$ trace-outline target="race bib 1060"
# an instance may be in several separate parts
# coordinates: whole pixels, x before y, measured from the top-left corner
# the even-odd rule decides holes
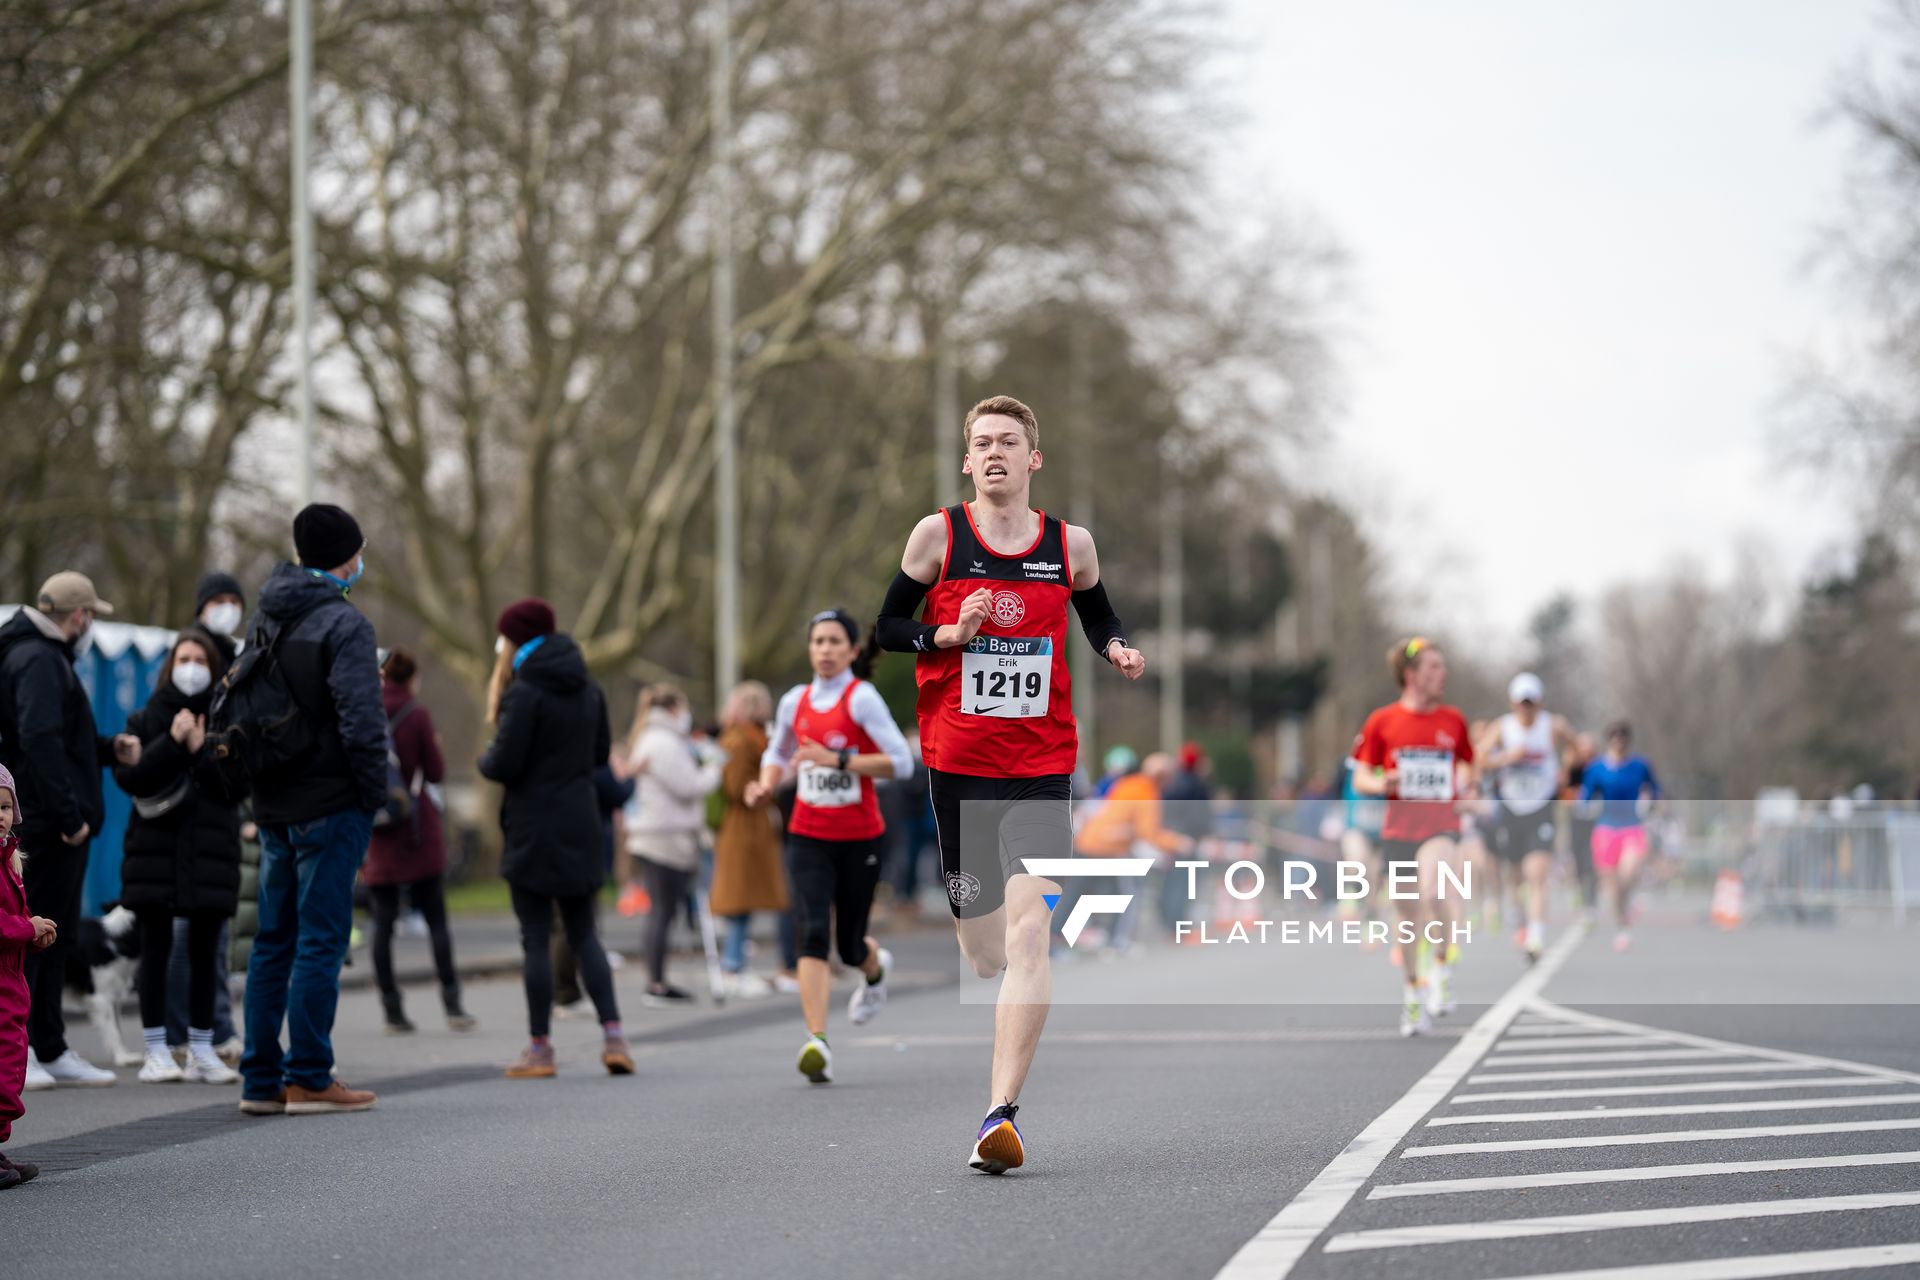
[[[1401,748],[1396,752],[1395,765],[1398,776],[1398,798],[1407,801],[1450,802],[1454,797],[1454,757],[1450,751],[1433,748]]]
[[[848,807],[860,803],[862,794],[858,778],[850,772],[807,763],[799,767],[797,798],[799,802],[817,808]]]
[[[1045,717],[1049,708],[1052,655],[1052,639],[981,635],[974,638],[963,651],[961,705],[962,714],[1010,718]]]

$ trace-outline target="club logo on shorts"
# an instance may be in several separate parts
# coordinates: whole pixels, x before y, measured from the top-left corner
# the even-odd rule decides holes
[[[981,882],[971,874],[963,871],[950,873],[946,878],[949,898],[956,907],[965,907],[977,900],[982,890]]]
[[[994,593],[991,602],[991,613],[996,624],[1005,627],[1017,626],[1024,618],[1025,610],[1024,600],[1018,593],[1007,591]]]

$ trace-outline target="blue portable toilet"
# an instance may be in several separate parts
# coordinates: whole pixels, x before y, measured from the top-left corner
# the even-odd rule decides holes
[[[93,643],[87,654],[76,660],[76,670],[89,696],[98,733],[106,735],[122,732],[132,712],[146,703],[177,632],[163,628],[133,625],[98,619],[92,627]],[[132,808],[130,799],[108,776],[103,779],[105,814],[102,827],[92,841],[81,909],[85,916],[99,916],[104,905],[118,900],[124,838]],[[17,612],[18,605],[0,605],[0,624]]]

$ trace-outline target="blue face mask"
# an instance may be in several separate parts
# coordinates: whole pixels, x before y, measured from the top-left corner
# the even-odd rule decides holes
[[[317,570],[309,570],[316,575],[324,578],[338,586],[343,594],[350,592],[352,588],[364,575],[366,564],[364,555],[360,555],[351,574],[344,579],[325,571]]]

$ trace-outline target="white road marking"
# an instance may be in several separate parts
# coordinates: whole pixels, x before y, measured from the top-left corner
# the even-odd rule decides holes
[[[1496,1051],[1503,1054],[1519,1052],[1540,1053],[1578,1049],[1633,1048],[1637,1046],[1656,1046],[1677,1047],[1673,1042],[1660,1036],[1590,1035],[1582,1038],[1554,1039],[1544,1041],[1528,1040],[1515,1043],[1511,1036],[1502,1039]]]
[[[1603,1079],[1607,1080],[1680,1075],[1747,1073],[1817,1069],[1826,1064],[1818,1062],[1770,1062],[1667,1066],[1647,1068],[1627,1068],[1478,1073],[1467,1078],[1467,1084],[1489,1084],[1524,1081]]]
[[[1739,1101],[1723,1103],[1701,1103],[1610,1108],[1602,1106],[1578,1109],[1515,1112],[1441,1117],[1428,1121],[1429,1127],[1475,1124],[1508,1124],[1559,1121],[1587,1121],[1664,1116],[1698,1115],[1911,1105],[1920,1104],[1920,1092],[1852,1097],[1830,1097]]]
[[[1368,1028],[1310,1028],[1247,1030],[1144,1030],[1063,1032],[1048,1036],[1048,1044],[1275,1044],[1398,1041],[1402,1038],[1395,1027]],[[846,1038],[844,1045],[865,1048],[990,1046],[994,1039],[991,1033],[938,1033],[895,1035],[868,1035]],[[1444,1029],[1432,1033],[1437,1040],[1464,1036],[1464,1029]]]
[[[1517,1023],[1508,1030],[1502,1041],[1520,1038],[1535,1038],[1591,1035],[1593,1028],[1582,1025],[1554,1021],[1533,1023]]]
[[[1348,1233],[1333,1237],[1324,1248],[1327,1253],[1473,1241],[1532,1238],[1550,1235],[1840,1212],[1850,1212],[1920,1205],[1920,1191],[1912,1191],[1686,1206],[1397,1227]]]
[[[1227,1262],[1216,1280],[1268,1280],[1285,1275],[1369,1180],[1390,1153],[1434,1106],[1453,1090],[1526,1005],[1565,962],[1585,934],[1585,926],[1575,924],[1480,1017],[1456,1045],[1398,1100],[1379,1115]]]
[[[1741,1056],[1724,1050],[1693,1048],[1674,1048],[1670,1049],[1643,1049],[1619,1052],[1593,1052],[1498,1054],[1486,1058],[1484,1065],[1491,1067],[1566,1064],[1626,1063],[1692,1060]]]
[[[1717,1049],[1744,1056],[1765,1058],[1807,1066],[1815,1065],[1876,1076],[1889,1080],[1920,1084],[1920,1073],[1792,1051],[1779,1050],[1758,1046],[1737,1044],[1682,1032],[1663,1033],[1672,1041],[1707,1049]],[[1596,1015],[1564,1008],[1543,1000],[1535,1002],[1540,1006],[1568,1019],[1599,1029],[1618,1032],[1643,1032],[1645,1028]]]
[[[1914,1164],[1920,1162],[1920,1151],[1784,1159],[1630,1167],[1419,1181],[1376,1186],[1368,1198],[1378,1200],[1427,1195],[1453,1194],[1563,1186],[1761,1173],[1779,1173],[1805,1169]]]
[[[1779,1254],[1759,1255],[1535,1274],[1510,1280],[1770,1280],[1774,1277],[1794,1276],[1871,1268],[1884,1268],[1920,1263],[1920,1243],[1903,1243]]]
[[[1920,1118],[1887,1120],[1595,1135],[1572,1137],[1424,1145],[1403,1150],[1402,1159],[1446,1155],[1707,1141],[1725,1141],[1756,1138],[1764,1139],[1822,1134],[1872,1132],[1920,1129]]]
[[[1885,1080],[1863,1075],[1852,1077],[1827,1077],[1766,1080],[1729,1080],[1574,1088],[1499,1091],[1456,1095],[1449,1101],[1453,1105],[1502,1101],[1542,1101],[1568,1099],[1699,1093],[1741,1092],[1820,1088],[1863,1088],[1884,1086]]]

